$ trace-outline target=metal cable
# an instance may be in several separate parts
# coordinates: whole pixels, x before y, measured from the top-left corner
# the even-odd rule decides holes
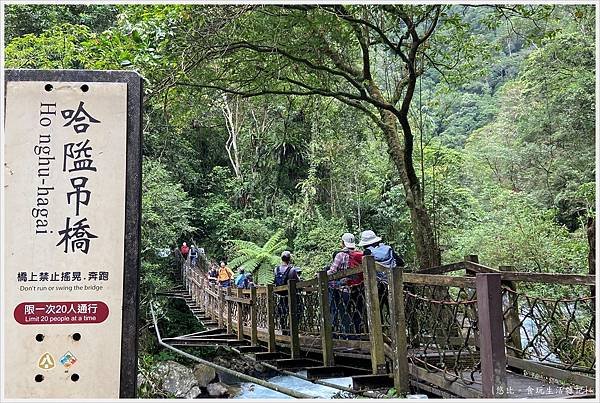
[[[218,371],[223,372],[236,377],[240,379],[248,381],[295,398],[308,399],[316,398],[314,396],[302,393],[264,380],[247,375],[200,358],[171,346],[168,344],[163,342],[158,327],[156,316],[151,302],[150,307],[154,326],[157,338],[160,345],[169,349],[185,357],[213,368]]]

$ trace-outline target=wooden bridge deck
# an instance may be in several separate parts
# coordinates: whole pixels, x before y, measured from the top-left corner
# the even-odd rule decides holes
[[[485,345],[479,340],[485,340],[483,328],[493,329],[491,315],[479,312],[486,305],[478,305],[473,293],[461,290],[475,287],[475,279],[428,274],[406,274],[407,282],[417,284],[459,288],[458,295],[464,292],[464,300],[432,302],[464,311],[455,317],[468,324],[474,314],[478,319],[478,326],[456,331],[452,337],[433,338],[421,335],[416,347],[411,347],[416,340],[410,340],[405,348],[393,341],[415,331],[404,327],[404,315],[395,323],[387,321],[384,325],[377,299],[377,284],[372,280],[373,290],[370,296],[366,279],[365,292],[369,327],[382,331],[342,335],[333,333],[327,298],[327,282],[342,275],[321,276],[317,279],[279,287],[267,286],[251,290],[221,290],[210,284],[204,274],[184,266],[181,274],[185,285],[163,295],[173,298],[182,298],[206,331],[164,339],[166,343],[175,346],[226,346],[283,371],[305,371],[309,379],[324,379],[345,376],[351,377],[353,391],[376,390],[386,391],[392,387],[407,391],[409,382],[413,392],[418,391],[441,397],[570,398],[594,397],[595,379],[584,373],[559,369],[534,361],[505,356],[505,338],[509,342],[515,339],[514,335],[500,337],[501,345]],[[287,294],[289,309],[287,327],[283,329],[275,321],[278,314],[274,300],[283,292]],[[493,378],[489,372],[494,359],[499,358],[506,362],[503,378]],[[405,307],[395,299],[390,286],[389,307],[391,317],[397,318]],[[562,275],[560,283],[591,284],[594,276],[577,276],[571,279]],[[294,305],[312,304],[311,312],[317,319],[294,312]],[[481,265],[447,265],[453,269],[469,267],[476,271],[494,271]],[[510,273],[511,279],[522,281],[534,281],[523,273]],[[519,319],[505,314],[503,321],[514,320]],[[486,348],[492,348],[490,354],[478,354]],[[367,265],[363,265],[365,278],[369,276]],[[502,308],[504,302],[498,302],[492,309]],[[401,371],[402,360],[407,368]],[[355,274],[349,270],[345,275]]]

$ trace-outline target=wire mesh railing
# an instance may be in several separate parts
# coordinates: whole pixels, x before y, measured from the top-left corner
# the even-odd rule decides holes
[[[595,307],[595,297],[588,293],[578,297],[552,298],[546,298],[531,294],[526,291],[516,291],[511,287],[503,286],[503,315],[505,323],[505,335],[508,352],[513,356],[564,369],[591,374],[595,373],[596,364],[595,343],[596,338],[595,329],[596,322]],[[568,296],[569,290],[565,289],[564,294]]]
[[[255,303],[254,301],[257,311],[257,327],[264,330],[268,328],[269,320],[268,322],[267,303],[267,296],[265,287],[258,287],[256,297]]]
[[[407,343],[409,347],[409,360],[414,364],[422,366],[433,372],[441,372],[446,380],[451,381],[460,379],[466,384],[479,383],[476,379],[476,374],[480,369],[480,364],[477,301],[477,295],[474,288],[467,285],[454,287],[437,285],[421,285],[406,283],[404,291],[404,298],[407,329]]]
[[[321,272],[316,279],[280,286],[259,286],[253,291],[227,291],[208,281],[208,264],[201,259],[195,268],[186,261],[181,268],[182,278],[195,303],[204,308],[205,314],[234,332],[242,332],[241,339],[249,337],[247,330],[259,332],[261,341],[269,343],[269,351],[275,351],[275,342],[291,343],[293,356],[301,336],[313,351],[321,343],[324,365],[332,365],[334,346],[364,346],[356,352],[370,355],[374,373],[396,372],[402,359],[413,369],[420,368],[439,377],[441,383],[449,385],[457,382],[485,396],[485,372],[490,371],[481,350],[486,346],[493,349],[495,356],[504,357],[510,367],[521,367],[531,373],[531,362],[589,376],[595,372],[595,300],[593,295],[582,293],[573,297],[571,281],[583,290],[589,290],[590,276],[561,276],[553,286],[552,299],[531,291],[532,284],[550,282],[552,278],[525,273],[501,272],[468,261],[429,269],[424,273],[403,273],[399,270],[390,270],[367,259],[363,266],[328,276]],[[479,275],[492,274],[503,286],[494,291],[483,288],[483,299],[498,298],[497,306],[480,305]],[[501,344],[493,346],[481,337],[485,329],[499,329],[493,326],[494,311],[499,313]],[[350,288],[344,279],[364,272],[364,280]],[[442,274],[463,269],[467,276],[450,276]],[[516,289],[515,284],[522,281],[530,286]],[[351,340],[358,340],[367,344],[343,344]],[[557,292],[563,285],[565,293]]]
[[[321,313],[319,307],[320,306],[318,291],[311,283],[309,285],[297,287],[298,295],[298,306],[297,310],[298,318],[298,328],[301,333],[307,335],[319,335],[321,331]]]

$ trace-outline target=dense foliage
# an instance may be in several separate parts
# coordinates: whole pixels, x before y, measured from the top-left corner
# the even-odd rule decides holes
[[[263,284],[272,284],[274,280],[274,272],[273,268],[280,263],[280,255],[287,247],[288,240],[283,238],[283,230],[277,230],[262,247],[257,245],[253,242],[241,240],[232,240],[233,248],[232,255],[233,259],[229,262],[232,268],[237,268],[244,269],[247,273],[252,273],[256,283]]]

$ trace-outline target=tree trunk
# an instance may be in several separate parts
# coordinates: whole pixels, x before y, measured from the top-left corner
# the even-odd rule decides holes
[[[237,144],[237,140],[241,126],[237,110],[239,106],[239,101],[235,101],[234,105],[235,109],[235,114],[230,107],[229,101],[226,94],[223,94],[223,103],[221,107],[221,110],[224,117],[229,136],[226,145],[226,149],[228,156],[236,177],[238,180],[242,180],[241,166]]]
[[[596,225],[596,221],[595,217],[589,217],[587,221],[587,235],[589,251],[588,254],[588,267],[590,275],[595,275],[595,255]],[[591,296],[595,296],[596,292],[595,286],[591,286],[590,289]],[[596,305],[594,300],[592,300],[594,311]]]
[[[595,240],[596,236],[595,223],[596,222],[595,218],[590,217],[587,221],[587,235],[589,251],[588,254],[588,260],[589,274],[594,275],[595,273]]]
[[[409,167],[405,158],[402,146],[399,141],[396,117],[389,111],[382,112],[385,128],[384,132],[388,146],[388,151],[400,175],[405,192],[407,205],[410,211],[410,214],[416,255],[419,267],[422,269],[441,265],[441,256],[438,245],[436,244],[429,215],[424,201],[420,183],[416,175],[409,175],[409,171],[414,167]]]
[[[435,240],[430,218],[426,208],[420,183],[412,165],[412,158],[407,162],[405,151],[398,137],[398,121],[402,126],[404,135],[411,134],[407,118],[404,123],[391,111],[384,109],[380,109],[381,127],[388,146],[388,152],[399,174],[405,191],[406,201],[410,214],[417,262],[420,269],[441,265],[441,253]],[[384,101],[380,91],[373,83],[370,87],[370,95],[379,100]]]

